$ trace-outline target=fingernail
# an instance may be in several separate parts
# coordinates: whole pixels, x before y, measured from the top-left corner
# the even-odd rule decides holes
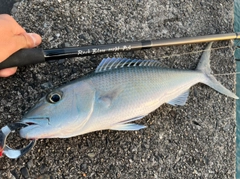
[[[38,43],[39,39],[39,35],[34,33],[28,33],[28,35],[32,38],[34,46],[36,46],[40,43]]]

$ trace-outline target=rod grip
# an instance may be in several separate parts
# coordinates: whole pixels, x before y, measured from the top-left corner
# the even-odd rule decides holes
[[[39,48],[34,48],[30,49],[22,49],[16,52],[9,57],[7,59],[0,63],[0,69],[3,69],[13,67],[19,67],[32,64],[40,63],[45,62],[45,59],[43,49]]]

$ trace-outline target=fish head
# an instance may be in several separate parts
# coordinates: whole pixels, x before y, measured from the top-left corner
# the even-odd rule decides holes
[[[78,83],[69,85],[54,90],[39,100],[35,106],[26,113],[21,121],[23,123],[28,124],[28,126],[21,129],[20,132],[20,136],[24,138],[30,139],[49,138],[63,138],[70,137],[83,127],[90,117],[92,113],[93,109],[94,99],[94,91],[88,83],[82,83]]]

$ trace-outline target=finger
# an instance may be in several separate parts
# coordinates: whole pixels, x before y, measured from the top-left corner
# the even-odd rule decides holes
[[[17,68],[18,67],[12,67],[14,68],[9,68],[1,70],[0,71],[0,77],[8,77],[12,75],[16,72]]]
[[[24,33],[22,34],[16,35],[12,37],[10,41],[7,42],[7,44],[1,43],[1,40],[0,42],[0,46],[4,46],[9,47],[5,49],[5,53],[0,53],[0,62],[7,58],[12,54],[21,49],[26,48],[32,48],[38,46],[41,42],[41,38],[38,34],[32,33]],[[8,45],[11,44],[10,46]]]
[[[22,33],[18,35],[15,35],[13,41],[14,39],[16,46],[17,44],[17,50],[24,48],[32,48],[38,46],[41,42],[41,38],[38,34],[32,33]]]

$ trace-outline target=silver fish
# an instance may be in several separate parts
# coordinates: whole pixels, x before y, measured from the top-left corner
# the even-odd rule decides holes
[[[46,138],[67,138],[95,131],[108,129],[115,130],[138,130],[146,127],[138,124],[130,123],[142,118],[159,107],[162,103],[167,103],[173,105],[185,105],[188,96],[190,87],[198,83],[203,83],[211,87],[217,91],[232,98],[238,99],[238,97],[219,83],[211,73],[210,64],[210,60],[211,42],[207,47],[201,58],[196,70],[185,70],[161,68],[159,62],[154,60],[135,60],[115,58],[104,58],[93,74],[84,77],[78,80],[74,81],[55,90],[43,97],[23,118],[21,122],[29,125],[20,130],[21,137],[33,139]]]

